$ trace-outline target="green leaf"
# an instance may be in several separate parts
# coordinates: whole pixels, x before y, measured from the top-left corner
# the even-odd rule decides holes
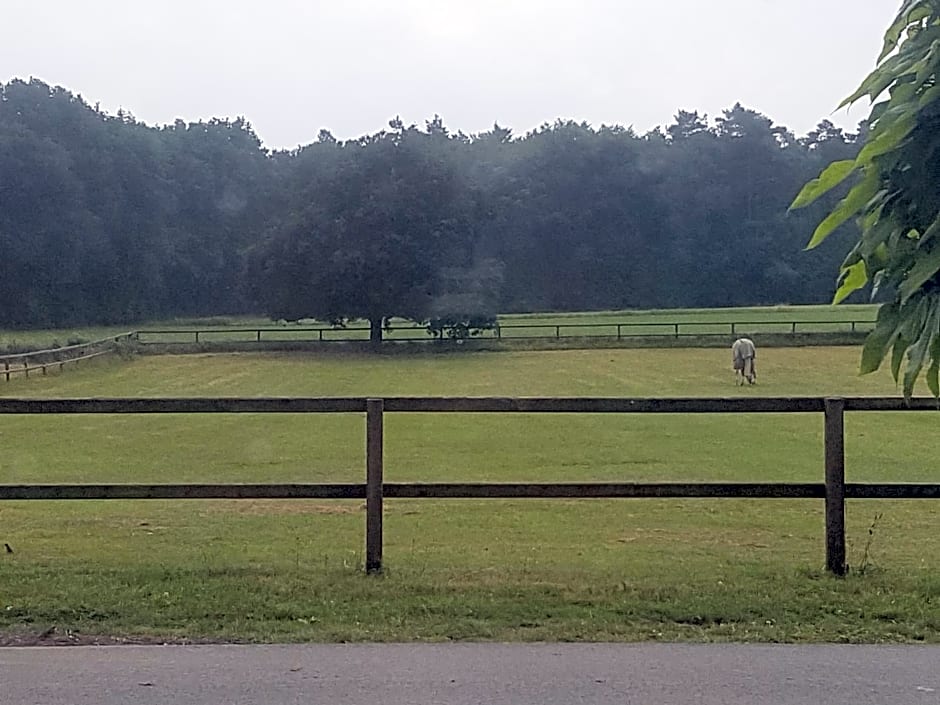
[[[918,108],[921,109],[938,98],[940,98],[940,85],[934,85],[926,90],[921,95],[918,102]]]
[[[905,398],[909,400],[912,394],[914,384],[922,369],[928,352],[932,347],[940,331],[940,302],[935,297],[925,298],[929,311],[921,329],[917,333],[917,340],[910,348],[908,352],[908,362],[904,377],[903,390]]]
[[[881,63],[898,45],[901,35],[908,26],[929,16],[931,11],[922,0],[906,0],[899,11],[894,21],[884,35],[884,41],[882,50],[876,62]]]
[[[873,302],[881,292],[881,288],[885,280],[885,273],[883,269],[874,272],[872,279],[872,288],[870,298]]]
[[[893,303],[881,305],[878,312],[875,327],[867,337],[863,348],[860,369],[860,374],[867,374],[878,369],[888,350],[895,341],[900,324],[899,306]]]
[[[940,216],[938,216],[923,234],[920,238],[920,246],[923,247],[928,243],[933,240],[938,233],[940,233]]]
[[[834,296],[833,303],[838,304],[855,291],[865,286],[868,280],[866,266],[864,261],[859,261],[843,269],[840,284]]]
[[[877,63],[881,63],[897,46],[900,39],[901,34],[907,26],[906,16],[909,11],[911,5],[918,0],[907,0],[884,35],[882,49],[877,59]]]
[[[902,303],[906,301],[914,294],[929,280],[940,271],[940,247],[934,247],[927,250],[920,251],[918,257],[900,285],[898,290]]]
[[[817,247],[834,230],[864,208],[867,203],[877,191],[879,180],[877,170],[871,169],[864,180],[851,189],[849,193],[823,221],[817,227],[810,241],[805,249],[811,249]]]
[[[916,93],[918,86],[915,82],[907,82],[905,83],[896,83],[890,90],[890,103],[894,106],[909,102]],[[871,120],[874,121],[874,117],[870,116]],[[927,62],[923,62],[925,66]]]
[[[881,101],[873,106],[870,111],[868,120],[870,124],[876,123],[884,114],[890,106],[890,101]]]
[[[894,343],[891,362],[892,374],[896,382],[899,381],[900,371],[905,351],[909,351],[911,347],[919,338],[924,329],[925,324],[929,311],[929,302],[927,297],[921,297],[917,300],[898,307],[900,323],[898,336]],[[908,371],[911,366],[909,357]]]
[[[922,296],[915,301],[913,300],[906,304],[902,304],[900,308],[901,320],[901,336],[912,344],[919,338],[919,334],[923,330],[929,311],[929,302],[927,298]]]
[[[894,222],[888,217],[882,218],[883,206],[877,206],[873,210],[869,201],[868,211],[862,219],[862,232],[857,246],[862,257],[867,260],[872,260],[880,250],[884,249],[884,244],[896,229]]]
[[[879,74],[878,79],[869,86],[869,94],[872,100],[877,99],[885,90],[889,89],[892,104],[905,101],[913,95],[913,91],[907,92],[906,88],[915,80],[916,75],[925,69],[928,57],[924,57],[899,55],[893,58],[897,61],[892,65],[887,62],[875,73]]]
[[[923,79],[917,80],[918,75],[929,74],[932,56],[930,43],[937,38],[938,30],[932,27],[931,32],[919,37],[917,41],[907,41],[899,53],[883,60],[860,84],[856,91],[842,101],[836,109],[847,107],[867,94],[873,103],[887,89],[894,84],[891,98],[895,98],[894,92],[899,85],[914,84],[915,88],[923,83]]]
[[[848,268],[863,260],[860,249],[860,243],[856,243],[846,256],[840,266],[840,277],[844,276],[845,273]]]
[[[885,206],[882,204],[871,210],[864,216],[860,224],[863,230],[867,232],[875,228],[884,223],[881,219],[881,215]],[[882,195],[882,201],[884,197],[882,194],[887,195],[887,189],[883,189],[874,197],[876,198]]]
[[[832,162],[821,172],[819,177],[812,180],[805,185],[790,206],[790,210],[805,207],[842,182],[855,170],[856,164],[854,159]]]
[[[864,96],[868,95],[871,101],[876,100],[887,87],[896,80],[899,75],[897,69],[905,59],[899,56],[893,56],[883,64],[872,71],[852,94],[847,97],[837,106],[837,110],[850,106]]]
[[[940,398],[940,336],[932,344],[930,351],[931,364],[927,371],[925,376],[928,387],[935,398]]]
[[[912,397],[914,383],[919,375],[923,366],[926,352],[924,345],[918,339],[918,343],[908,349],[908,360],[903,379],[902,391],[905,399],[908,400]]]
[[[919,67],[911,86],[916,90],[921,88],[924,84],[934,74],[936,67],[936,58],[938,47],[938,42],[935,38],[931,43],[929,51],[923,61],[919,63]]]
[[[886,153],[896,148],[909,133],[916,123],[916,115],[912,110],[901,115],[895,122],[868,141],[862,149],[856,159],[858,164],[867,164],[875,157]]]
[[[894,342],[892,349],[891,370],[893,378],[897,383],[899,380],[900,368],[903,361],[903,356],[909,345],[909,341],[903,337],[899,336]]]

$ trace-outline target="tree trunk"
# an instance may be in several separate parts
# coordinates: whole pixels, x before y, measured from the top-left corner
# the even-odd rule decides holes
[[[379,318],[370,318],[370,343],[374,346],[379,346],[382,341],[382,329],[384,318],[380,316]]]

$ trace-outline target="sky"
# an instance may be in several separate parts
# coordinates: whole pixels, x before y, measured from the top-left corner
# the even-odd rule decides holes
[[[394,116],[418,125],[438,114],[449,129],[472,134],[490,129],[496,121],[519,135],[558,118],[632,127],[639,133],[672,123],[677,110],[697,110],[713,118],[738,101],[803,136],[824,117],[851,131],[867,113],[867,102],[849,111],[835,109],[874,67],[883,34],[899,8],[900,0],[447,0],[225,0],[162,0],[145,4],[126,0],[0,0],[0,81],[34,77],[66,88],[113,114],[121,107],[149,125],[244,115],[269,149],[289,149],[314,141],[322,128],[343,140],[382,130]]]

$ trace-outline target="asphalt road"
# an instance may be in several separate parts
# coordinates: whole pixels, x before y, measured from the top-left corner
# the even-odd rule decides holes
[[[366,705],[446,704],[451,705],[568,705],[580,703],[630,705],[821,705],[940,705],[940,646],[852,646],[599,644],[460,644],[275,645],[24,647],[0,648],[0,704],[5,705],[171,705]]]

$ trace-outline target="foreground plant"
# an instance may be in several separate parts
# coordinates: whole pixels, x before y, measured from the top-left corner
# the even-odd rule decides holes
[[[926,382],[934,396],[940,397],[940,186],[940,85],[936,84],[940,65],[940,0],[906,0],[886,34],[876,68],[839,107],[850,105],[867,95],[872,103],[866,144],[855,159],[832,162],[817,178],[805,185],[790,207],[803,208],[854,175],[858,178],[848,194],[817,227],[807,247],[816,247],[839,226],[856,216],[862,234],[841,265],[835,304],[871,281],[873,297],[887,291],[892,299],[880,307],[877,323],[863,347],[861,373],[876,371],[891,351],[891,369],[896,381],[906,353],[903,387],[905,398],[910,398],[916,380],[926,365]]]

